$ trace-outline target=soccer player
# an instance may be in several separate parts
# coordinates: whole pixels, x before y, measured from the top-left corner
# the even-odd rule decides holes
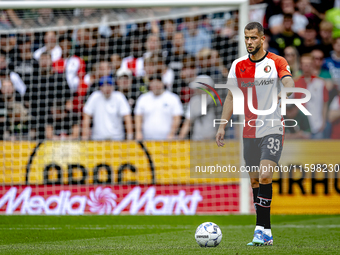
[[[270,109],[273,102],[271,96],[274,91],[278,96],[279,101],[281,98],[280,85],[279,80],[286,87],[294,87],[294,82],[291,76],[290,69],[286,60],[282,57],[266,51],[262,48],[265,40],[263,26],[257,22],[252,22],[246,25],[244,32],[245,36],[245,43],[249,54],[238,59],[233,62],[228,76],[228,85],[238,86],[242,91],[244,96],[245,122],[243,132],[243,137],[244,157],[246,165],[250,169],[257,167],[259,171],[250,171],[249,174],[253,191],[253,199],[256,211],[256,224],[253,241],[247,245],[273,245],[273,237],[271,232],[270,213],[270,208],[272,197],[272,179],[273,173],[267,170],[277,165],[281,155],[283,143],[284,129],[280,121],[265,121],[271,119],[277,119],[282,120],[279,102],[274,113],[267,115],[257,115],[252,113],[248,107],[247,88],[251,87],[252,91],[253,107],[258,110],[266,110]],[[229,90],[224,105],[221,119],[229,120],[233,112],[233,95]],[[224,142],[225,128],[227,124],[221,124],[216,135],[216,142],[218,146],[223,146]],[[255,79],[266,82],[254,82]],[[291,95],[287,92],[287,96]]]

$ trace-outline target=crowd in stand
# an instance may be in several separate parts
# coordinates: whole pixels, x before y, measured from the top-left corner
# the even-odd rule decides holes
[[[204,125],[215,117],[221,116],[208,97],[207,115],[202,116],[194,103],[203,91],[193,86],[193,80],[204,79],[210,84],[226,82],[230,65],[238,56],[238,43],[243,41],[238,36],[238,12],[230,12],[223,26],[215,26],[213,20],[206,16],[196,16],[177,19],[140,23],[123,30],[121,26],[78,27],[66,30],[39,32],[28,31],[20,34],[0,33],[0,140],[39,140],[43,139],[64,140],[122,140],[126,139],[151,140],[185,139],[190,137],[196,140],[214,138],[215,132]],[[313,114],[307,117],[294,106],[288,106],[286,118],[297,120],[298,126],[286,128],[286,139],[340,139],[340,18],[340,1],[284,0],[268,0],[263,22],[266,33],[265,49],[283,56],[288,60],[296,86],[308,89],[312,95],[311,99],[305,106]],[[19,26],[25,27],[18,14],[12,10],[3,10],[0,25],[3,29]],[[34,22],[49,25],[60,22],[51,10],[44,10]],[[227,133],[229,137],[236,137],[235,130],[230,128]]]

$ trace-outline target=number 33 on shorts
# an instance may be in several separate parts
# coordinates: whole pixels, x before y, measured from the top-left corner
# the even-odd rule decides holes
[[[276,156],[276,154],[280,149],[281,141],[278,139],[272,138],[274,137],[269,137],[268,139],[268,143],[267,147],[270,151],[270,155],[275,156]]]

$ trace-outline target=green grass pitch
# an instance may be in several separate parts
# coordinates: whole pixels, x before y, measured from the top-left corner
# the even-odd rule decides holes
[[[252,238],[255,216],[246,216],[236,215],[222,216],[217,216],[0,216],[0,254],[118,254],[174,254],[178,255],[187,254],[316,254],[340,254],[340,215],[303,215],[299,216],[277,215],[272,216],[274,240],[274,247],[247,247],[246,245]],[[214,248],[200,248],[194,240],[194,234],[198,225],[207,221],[214,222],[220,226],[223,236],[221,244]]]

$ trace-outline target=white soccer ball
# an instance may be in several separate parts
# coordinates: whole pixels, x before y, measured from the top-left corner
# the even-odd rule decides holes
[[[217,224],[210,222],[206,222],[199,225],[197,229],[195,235],[196,242],[202,247],[214,247],[218,246],[222,239],[222,234],[221,230]]]

